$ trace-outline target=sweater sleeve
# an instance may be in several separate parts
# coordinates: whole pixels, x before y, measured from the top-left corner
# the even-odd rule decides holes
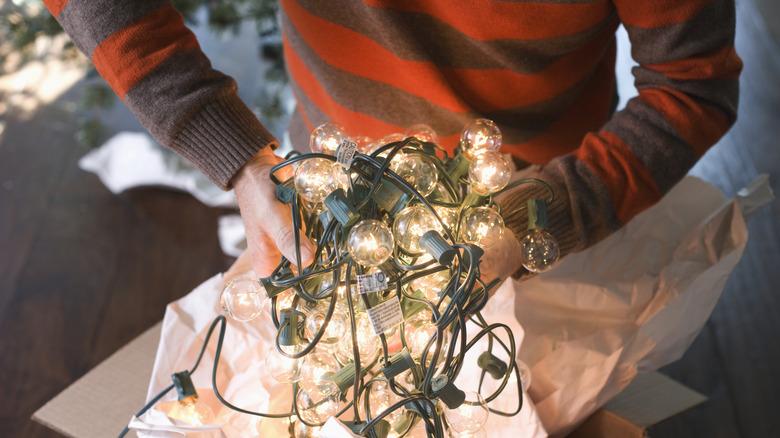
[[[167,0],[45,0],[46,6],[73,40],[77,47],[91,59],[96,69],[156,140],[180,154],[202,170],[211,180],[224,189],[229,188],[231,179],[245,163],[261,148],[275,145],[275,140],[239,98],[235,80],[215,70],[201,50],[195,36],[185,25],[182,17]]]
[[[614,114],[601,130],[586,135],[578,149],[572,153],[555,159],[543,167],[526,170],[522,176],[541,178],[551,183],[558,195],[552,205],[550,230],[560,241],[563,254],[590,246],[615,231],[637,214],[655,203],[681,179],[695,163],[732,125],[736,117],[738,94],[738,78],[742,65],[733,47],[735,20],[733,0],[613,0],[618,14],[628,33],[632,44],[632,56],[640,65],[633,70],[638,96],[629,101],[626,108]],[[526,220],[524,205],[527,197],[543,195],[537,191],[521,188],[498,199],[510,227],[519,237],[525,232]]]

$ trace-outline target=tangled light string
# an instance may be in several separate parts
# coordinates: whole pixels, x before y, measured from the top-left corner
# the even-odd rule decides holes
[[[410,135],[371,145],[353,143],[338,126],[326,124],[312,132],[312,153],[293,155],[272,169],[271,177],[277,188],[277,198],[291,207],[297,248],[295,261],[283,258],[271,276],[257,280],[247,276],[233,281],[225,287],[220,300],[227,316],[241,322],[269,316],[277,331],[275,350],[268,355],[263,370],[281,384],[290,384],[294,399],[289,413],[258,413],[234,406],[222,398],[216,385],[216,373],[225,327],[224,317],[217,318],[211,328],[221,325],[212,381],[217,398],[232,409],[258,416],[291,419],[290,433],[295,436],[313,436],[330,417],[340,418],[356,435],[376,437],[403,437],[415,428],[430,436],[479,436],[490,412],[502,416],[516,415],[522,407],[522,385],[512,330],[504,324],[486,322],[480,313],[499,280],[484,282],[479,273],[482,253],[506,236],[501,210],[492,197],[522,184],[539,184],[548,189],[549,198],[528,201],[529,232],[521,238],[521,261],[529,271],[542,272],[558,259],[558,244],[546,230],[546,206],[555,194],[543,181],[532,179],[510,181],[512,166],[498,151],[502,135],[490,120],[478,119],[464,129],[457,153],[452,157],[436,145],[433,130],[420,126]],[[188,412],[177,418],[205,424],[210,414],[200,407],[187,372],[175,374],[174,384]],[[481,374],[474,391],[464,391],[455,384],[468,352],[486,338],[486,349],[477,356]],[[489,406],[507,387],[513,374],[516,379],[517,407],[508,413]],[[299,244],[304,236],[317,244],[312,264],[302,264]],[[281,169],[295,167],[295,176],[287,180],[278,179]],[[492,390],[483,392],[485,379],[493,379]],[[467,331],[468,320],[478,329]]]

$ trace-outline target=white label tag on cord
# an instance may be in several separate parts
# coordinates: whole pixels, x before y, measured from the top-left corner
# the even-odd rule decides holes
[[[388,281],[387,276],[384,272],[378,271],[370,274],[358,275],[357,280],[358,292],[361,294],[384,291],[388,288]]]
[[[357,148],[357,144],[354,142],[348,140],[344,140],[338,147],[336,151],[336,159],[339,164],[345,168],[349,168],[351,165],[355,155]]]
[[[400,324],[403,320],[403,316],[400,302],[397,296],[392,296],[391,298],[369,309],[368,310],[368,316],[375,333],[379,335],[390,329],[391,329]]]

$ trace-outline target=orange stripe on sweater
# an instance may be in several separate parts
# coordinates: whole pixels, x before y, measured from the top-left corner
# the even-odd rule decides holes
[[[307,68],[295,51],[290,48],[286,35],[282,35],[285,41],[283,45],[286,65],[299,88],[319,110],[327,115],[332,120],[340,124],[353,136],[365,135],[371,137],[377,137],[387,133],[403,131],[401,127],[390,124],[362,113],[351,110],[334,101]]]
[[[698,157],[702,156],[726,131],[731,124],[725,113],[721,110],[697,100],[679,90],[668,87],[645,88],[638,93],[641,99],[661,113],[668,122],[673,126],[680,137],[691,146]]]
[[[482,112],[506,109],[543,102],[561,93],[578,82],[588,72],[599,59],[593,54],[613,36],[610,27],[578,50],[559,59],[545,69],[534,74],[524,74],[505,69],[471,69],[438,67],[429,62],[403,60],[379,44],[363,35],[310,14],[293,0],[283,0],[284,10],[295,26],[295,30],[325,62],[349,73],[393,86],[413,95],[423,98],[449,111],[464,113],[475,110]]]
[[[123,98],[132,87],[148,75],[158,66],[176,52],[199,47],[196,39],[190,30],[185,27],[182,17],[172,6],[168,4],[148,14],[136,22],[114,33],[101,42],[94,51],[92,60],[99,73],[103,76],[118,95]]]
[[[646,64],[645,67],[663,74],[671,79],[680,80],[721,79],[737,79],[742,69],[743,65],[733,46],[729,45],[714,52],[698,57],[692,57],[661,64]]]
[[[68,2],[68,0],[44,0],[45,5],[50,12],[55,18],[58,17]]]
[[[689,20],[695,16],[705,7],[715,1],[721,0],[651,0],[647,1],[637,0],[614,0],[614,2],[621,20],[625,25],[649,29],[681,23]]]
[[[593,133],[586,135],[582,145],[575,154],[605,185],[615,208],[617,217],[621,223],[625,223],[640,212],[657,202],[662,196],[650,173],[633,154],[620,138],[607,131],[602,131],[597,134]]]
[[[364,3],[370,6],[427,14],[455,28],[459,31],[475,39],[482,40],[505,39],[543,39],[575,34],[598,24],[612,12],[610,1],[598,0],[588,3],[543,3],[521,2],[516,3],[491,0],[470,0],[466,1],[448,0],[364,0]]]

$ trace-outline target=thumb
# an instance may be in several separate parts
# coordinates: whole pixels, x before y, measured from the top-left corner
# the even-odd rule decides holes
[[[272,208],[277,210],[269,215],[265,230],[267,234],[275,244],[281,254],[295,265],[297,262],[296,252],[299,247],[300,249],[301,264],[305,267],[313,262],[315,248],[311,241],[306,237],[303,231],[298,231],[299,238],[297,243],[295,236],[296,235],[291,213],[285,204],[275,202]]]

